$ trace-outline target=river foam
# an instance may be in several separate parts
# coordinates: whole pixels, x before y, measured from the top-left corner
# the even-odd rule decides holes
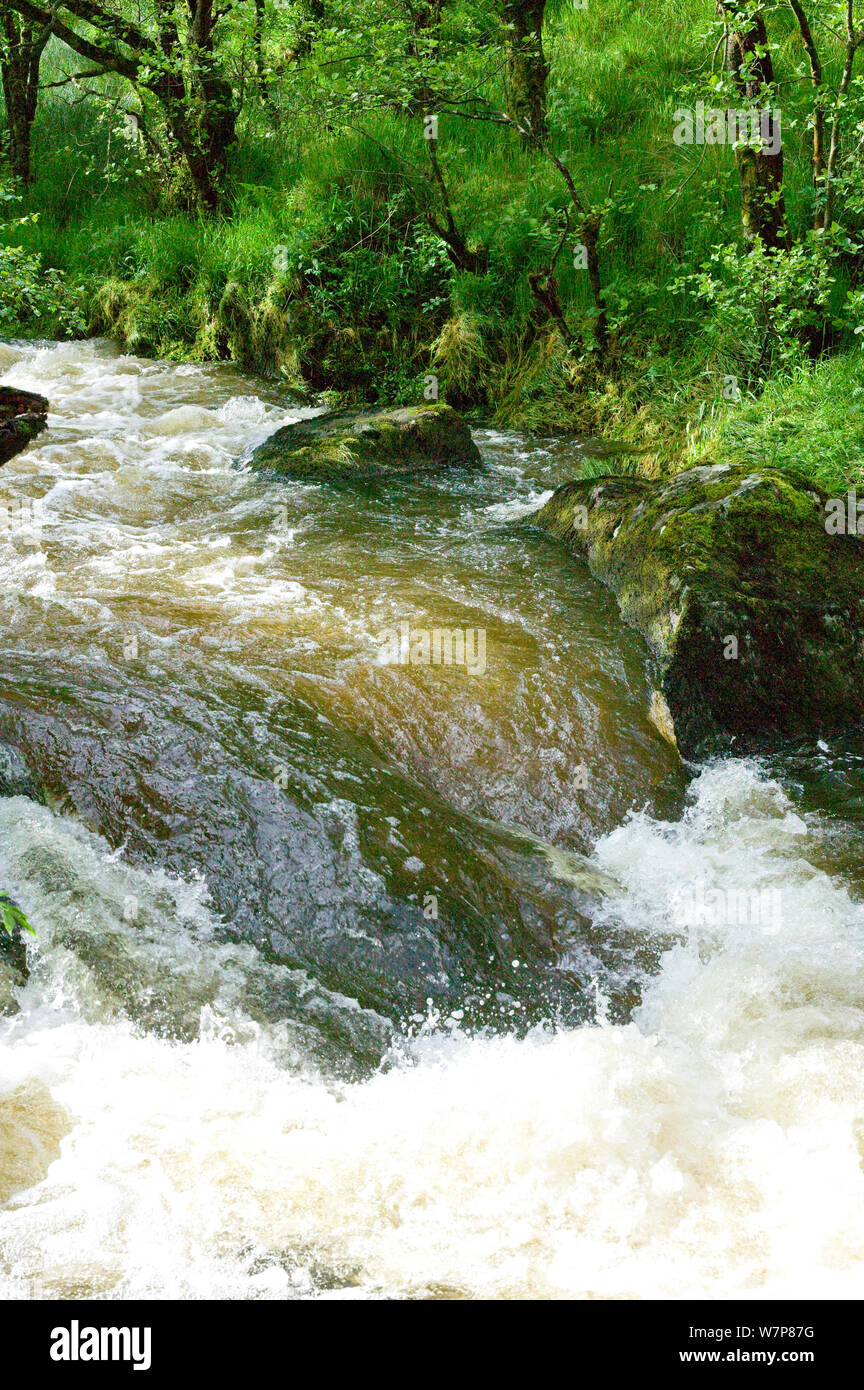
[[[456,1017],[429,1020],[393,1046],[386,1067],[365,1082],[342,1085],[311,1069],[277,1024],[257,1022],[243,1010],[243,983],[253,956],[212,944],[204,888],[129,867],[94,836],[49,811],[20,802],[1,802],[3,872],[46,924],[20,1015],[0,1023],[0,1111],[4,1118],[4,1163],[17,1188],[0,1211],[0,1291],[7,1296],[236,1297],[856,1297],[864,1270],[864,1009],[864,906],[811,862],[819,825],[802,820],[779,785],[752,763],[731,760],[703,771],[678,824],[636,814],[596,846],[597,867],[623,884],[615,914],[631,929],[659,936],[668,947],[632,1021],[621,1027],[599,1021],[576,1029],[537,1028],[526,1036],[466,1036]],[[176,1006],[197,1025],[178,1040],[132,1016],[69,944],[70,911],[82,932],[112,933],[158,994],[161,970],[187,998]],[[783,910],[766,922],[712,913],[682,932],[678,914],[681,887],[699,881],[715,895],[778,889]],[[154,905],[144,929],[123,909],[130,895]]]

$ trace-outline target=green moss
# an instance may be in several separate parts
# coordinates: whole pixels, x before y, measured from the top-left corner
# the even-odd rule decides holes
[[[303,421],[282,428],[253,453],[252,468],[298,478],[314,476],[340,478],[421,472],[456,466],[477,466],[481,461],[468,426],[450,406],[442,404],[385,411],[345,411]]]
[[[703,466],[661,482],[621,478],[576,481],[559,490],[537,517],[538,524],[576,550],[616,595],[623,617],[646,637],[654,678],[670,706],[682,750],[695,756],[716,748],[755,749],[861,722],[864,711],[864,543],[856,536],[829,536],[825,528],[825,493],[780,470]]]

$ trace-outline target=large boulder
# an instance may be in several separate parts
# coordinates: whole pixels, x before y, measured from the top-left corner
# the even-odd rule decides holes
[[[0,386],[0,465],[4,464],[21,451],[46,428],[49,403],[43,396],[15,388]]]
[[[828,534],[825,496],[805,480],[770,468],[737,469],[727,465],[708,465],[657,482],[628,476],[578,480],[559,488],[533,520],[547,532],[565,541],[615,593],[624,619],[644,636],[649,649],[655,708],[670,713],[678,746],[686,758],[724,751],[754,752],[860,725],[864,715],[864,539],[854,534]]]
[[[281,428],[253,452],[250,465],[255,469],[298,480],[345,480],[420,473],[456,467],[477,467],[482,461],[468,425],[457,412],[444,403],[413,407],[342,411],[303,420]]]

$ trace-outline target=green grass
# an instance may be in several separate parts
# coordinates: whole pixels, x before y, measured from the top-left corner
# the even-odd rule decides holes
[[[851,487],[864,491],[864,353],[860,348],[769,382],[759,397],[721,415],[694,452],[695,456],[715,462],[777,467],[813,479],[831,496],[841,496]]]
[[[567,196],[553,167],[501,128],[442,115],[438,148],[457,223],[471,243],[489,247],[489,274],[481,277],[455,272],[424,224],[430,186],[420,123],[385,111],[365,111],[353,131],[329,131],[285,84],[271,113],[248,103],[233,160],[235,207],[231,220],[210,224],[188,214],[137,168],[134,152],[65,87],[46,95],[35,131],[37,180],[25,207],[39,220],[9,235],[80,289],[91,329],[116,335],[137,353],[196,359],[232,358],[245,366],[316,391],[330,388],[360,400],[418,400],[425,373],[434,369],[449,400],[503,424],[538,430],[573,429],[609,434],[653,450],[655,468],[679,462],[688,426],[694,444],[730,415],[721,398],[724,374],[740,374],[757,393],[773,366],[761,363],[758,342],[702,298],[691,280],[718,244],[741,244],[738,182],[732,154],[722,147],[676,148],[671,139],[674,110],[703,96],[714,43],[712,0],[593,0],[585,11],[560,0],[550,6],[546,42],[552,70],[548,98],[556,148],[569,157],[577,183],[595,203],[612,197],[601,246],[602,273],[618,346],[601,369],[590,352],[568,352],[548,323],[535,331],[527,273],[545,262],[555,244]],[[791,15],[771,12],[772,33],[784,33],[778,65],[783,90],[788,214],[796,230],[809,225],[812,207],[805,121],[811,95],[795,70],[801,54]],[[572,329],[590,344],[591,304],[588,284],[567,250],[555,266],[562,302]],[[56,43],[43,74],[48,80],[63,68]],[[839,63],[840,46],[827,52],[829,72]]]

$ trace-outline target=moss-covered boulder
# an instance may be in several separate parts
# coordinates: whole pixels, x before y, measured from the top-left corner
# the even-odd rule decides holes
[[[578,480],[561,487],[533,519],[546,531],[568,543],[615,593],[624,619],[641,633],[649,646],[652,681],[671,712],[677,744],[687,758],[730,749],[750,753],[860,725],[864,717],[864,537],[827,532],[825,496],[804,480],[770,468],[748,469],[707,465],[655,482],[628,476]]]
[[[442,403],[413,407],[332,412],[282,427],[253,452],[250,463],[254,469],[298,480],[350,480],[436,471],[456,467],[477,467],[482,461],[468,425],[454,409]]]
[[[20,452],[46,428],[49,402],[40,395],[9,387],[0,386],[0,465],[4,464]]]

